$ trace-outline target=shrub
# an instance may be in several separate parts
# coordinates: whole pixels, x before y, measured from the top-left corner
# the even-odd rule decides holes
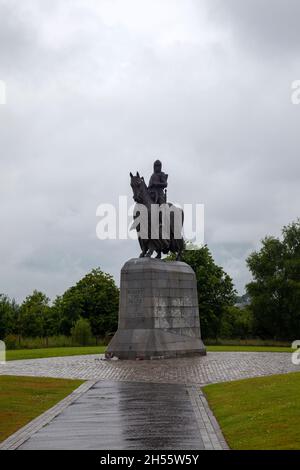
[[[11,334],[10,334],[5,337],[4,341],[7,350],[12,350],[17,348],[18,344],[18,336]]]
[[[74,343],[78,344],[82,346],[86,346],[91,341],[92,335],[90,323],[87,319],[81,318],[79,318],[76,322],[74,326],[71,331],[72,338],[74,342]]]

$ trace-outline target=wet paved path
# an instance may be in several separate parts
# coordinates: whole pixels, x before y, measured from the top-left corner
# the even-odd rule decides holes
[[[193,408],[186,387],[182,385],[112,382],[101,381],[72,404],[20,447],[20,449],[99,449],[147,450],[156,449],[203,449],[204,445]]]
[[[84,379],[89,381],[71,395],[18,432],[1,445],[0,449],[125,449],[227,449],[227,447],[219,427],[201,391],[201,386],[207,384],[260,376],[300,371],[300,366],[292,365],[290,353],[212,352],[205,357],[148,361],[106,361],[97,355],[12,361],[0,366],[0,375],[13,375],[76,378]]]

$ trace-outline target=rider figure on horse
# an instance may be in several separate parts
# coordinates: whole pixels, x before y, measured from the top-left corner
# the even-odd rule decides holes
[[[154,172],[151,177],[148,188],[152,201],[156,204],[162,205],[166,203],[166,189],[168,185],[168,174],[162,173],[162,165],[161,161],[157,160],[154,163]]]

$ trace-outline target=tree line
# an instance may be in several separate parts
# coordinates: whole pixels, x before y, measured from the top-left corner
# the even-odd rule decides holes
[[[216,264],[207,245],[195,250],[184,250],[183,260],[191,266],[196,274],[198,289],[200,319],[203,339],[236,338],[240,339],[253,338],[284,340],[290,341],[300,337],[300,220],[283,228],[281,238],[267,237],[263,239],[261,248],[250,255],[246,261],[253,279],[246,287],[248,305],[237,305],[237,297],[231,277],[221,267]],[[22,337],[39,337],[46,338],[58,335],[72,335],[84,337],[90,334],[97,338],[102,338],[117,330],[119,291],[112,277],[98,268],[91,271],[61,296],[56,297],[52,305],[45,293],[35,291],[20,305],[3,294],[0,296],[0,338],[4,339],[11,335]]]
[[[50,299],[43,293],[35,290],[20,306],[13,300],[4,295],[0,295],[0,338],[4,339],[11,334],[20,337],[38,337],[47,338],[53,336],[63,335],[70,336],[77,322],[81,321],[82,329],[89,327],[92,335],[96,338],[103,338],[107,333],[115,331],[117,327],[119,294],[119,290],[111,275],[102,272],[100,268],[93,270],[85,276],[75,285],[70,288],[61,296],[57,296],[52,305],[50,305]]]

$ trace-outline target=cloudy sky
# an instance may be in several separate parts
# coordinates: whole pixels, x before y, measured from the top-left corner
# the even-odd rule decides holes
[[[36,287],[54,298],[97,265],[117,278],[124,261],[139,253],[136,241],[99,241],[96,236],[96,208],[101,203],[116,203],[120,194],[131,196],[128,172],[138,170],[149,179],[154,158],[160,157],[169,176],[169,200],[205,204],[205,239],[217,261],[231,274],[240,293],[250,277],[245,264],[246,257],[266,234],[279,235],[281,227],[299,217],[299,138],[300,106],[291,105],[291,83],[300,78],[299,39],[300,0],[21,0],[0,0],[0,79],[6,82],[7,103],[0,106],[0,197],[1,242],[0,247],[0,291],[21,300]]]

